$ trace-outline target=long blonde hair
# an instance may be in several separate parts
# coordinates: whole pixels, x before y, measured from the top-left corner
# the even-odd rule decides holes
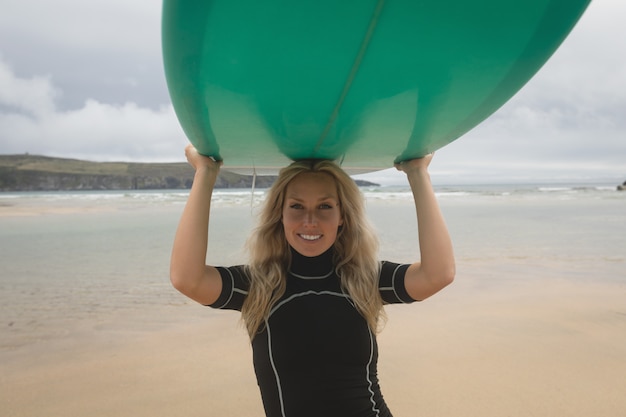
[[[358,310],[373,331],[377,330],[379,320],[384,313],[382,300],[378,288],[378,281],[380,266],[378,259],[378,240],[365,214],[364,198],[354,181],[336,164],[327,160],[308,160],[295,162],[280,171],[278,178],[268,192],[262,209],[259,216],[259,224],[248,240],[248,249],[250,256],[248,271],[251,280],[249,292],[242,309],[242,317],[251,339],[262,329],[272,307],[286,290],[287,270],[291,261],[291,253],[282,224],[282,213],[287,186],[299,174],[309,172],[323,172],[332,176],[336,184],[343,223],[334,246],[334,263],[343,291],[347,292]]]

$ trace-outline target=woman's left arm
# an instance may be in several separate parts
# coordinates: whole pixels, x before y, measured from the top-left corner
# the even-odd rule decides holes
[[[405,286],[408,293],[414,300],[423,300],[438,292],[453,281],[456,270],[452,244],[446,224],[436,199],[429,175],[428,168],[433,155],[431,154],[421,158],[402,162],[396,165],[397,169],[406,173],[413,195],[417,214],[419,243],[421,260],[411,265],[406,272]]]

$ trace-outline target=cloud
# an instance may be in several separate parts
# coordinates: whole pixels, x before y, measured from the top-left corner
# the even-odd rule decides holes
[[[171,105],[164,105],[157,109],[143,108],[132,102],[115,105],[102,103],[90,98],[80,108],[72,110],[59,110],[54,103],[60,93],[49,77],[36,77],[25,79],[17,77],[5,63],[0,62],[0,108],[6,109],[0,113],[0,139],[3,153],[28,153],[80,158],[103,161],[121,160],[152,161],[158,160],[165,161],[181,160],[186,139],[179,125]]]
[[[530,104],[521,96],[512,100],[493,116],[463,137],[437,152],[437,156],[433,164],[433,172],[452,181],[456,178],[463,179],[489,178],[493,180],[514,179],[522,180],[535,179],[575,180],[596,177],[611,177],[620,178],[626,175],[626,146],[623,123],[616,114],[601,112],[596,109],[591,110],[556,100],[551,104],[537,106]]]
[[[54,110],[54,98],[59,95],[59,91],[53,87],[50,81],[50,76],[36,76],[29,79],[23,79],[16,77],[9,66],[0,61],[0,104],[10,108],[36,115],[52,111]]]
[[[160,28],[161,20],[161,2],[150,0],[95,0],[86,2],[79,0],[23,0],[4,2],[0,15],[0,53],[13,68],[16,75],[26,78],[43,74],[52,74],[56,87],[63,90],[63,95],[57,98],[57,106],[61,108],[78,108],[88,98],[110,103],[122,103],[129,100],[145,106],[155,108],[169,101],[162,69]]]
[[[127,50],[138,51],[149,49],[154,53],[159,53],[160,49],[159,39],[161,3],[153,0],[93,0],[88,2],[80,0],[25,0],[3,2],[0,18],[1,33],[10,33],[15,37],[23,39],[35,39],[55,48],[84,50],[113,51]]]

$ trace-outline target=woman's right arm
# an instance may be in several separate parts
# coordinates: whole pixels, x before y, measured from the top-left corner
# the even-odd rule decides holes
[[[195,172],[192,188],[177,229],[174,241],[170,266],[170,278],[174,287],[184,295],[204,305],[213,304],[218,298],[222,289],[222,284],[220,275],[216,268],[206,265],[206,258],[208,243],[208,233],[210,206],[213,189],[218,175],[221,162],[217,162],[210,158],[200,155],[193,146],[188,145],[185,150],[187,159],[194,168]]]

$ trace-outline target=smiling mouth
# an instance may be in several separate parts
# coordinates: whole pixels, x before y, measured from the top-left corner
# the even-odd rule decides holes
[[[303,239],[309,241],[314,241],[318,240],[323,236],[321,235],[310,235],[300,234],[299,236]]]

